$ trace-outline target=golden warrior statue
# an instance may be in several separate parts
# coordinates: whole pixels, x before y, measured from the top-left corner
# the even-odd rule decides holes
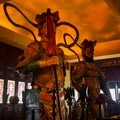
[[[86,116],[83,116],[80,120],[84,120],[84,117],[88,117],[86,118],[89,120],[95,120],[100,118],[99,113],[99,104],[98,106],[97,101],[100,95],[100,90],[104,90],[103,91],[106,96],[106,100],[112,101],[111,95],[109,89],[107,85],[107,82],[104,75],[101,71],[93,62],[94,62],[93,58],[94,52],[94,46],[96,45],[96,41],[93,41],[85,39],[81,44],[82,54],[83,60],[75,64],[72,73],[72,83],[75,89],[77,89],[79,93],[82,89],[83,84],[85,89],[86,87],[86,91],[84,93],[87,95],[83,95],[83,93],[79,94],[82,96],[79,98],[84,99],[84,98],[82,97],[86,97],[85,100],[86,99],[88,106],[88,110],[86,114]]]
[[[43,105],[46,110],[46,112],[45,110],[43,115],[41,111],[40,118],[42,120],[51,120],[52,118],[52,94],[48,92],[51,90],[56,89],[56,80],[54,70],[54,66],[56,66],[56,71],[58,80],[58,84],[59,92],[62,87],[63,89],[65,79],[64,60],[64,53],[61,49],[57,47],[55,41],[56,27],[56,23],[57,23],[59,19],[58,12],[52,13],[51,13],[49,8],[47,11],[47,12],[41,14],[37,14],[35,20],[36,20],[38,24],[38,28],[39,34],[38,34],[41,38],[41,40],[39,41],[35,41],[29,44],[25,50],[23,55],[19,57],[18,61],[18,65],[16,67],[19,71],[24,73],[25,74],[30,73],[28,72],[33,72],[33,81],[32,85],[34,89],[41,88],[40,95],[40,102],[44,104]],[[60,95],[61,97],[62,95],[62,90]],[[57,119],[58,120],[59,120],[58,116]]]

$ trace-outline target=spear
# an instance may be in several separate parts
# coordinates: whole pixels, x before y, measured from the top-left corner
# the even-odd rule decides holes
[[[58,16],[58,12],[56,12],[52,14],[50,10],[51,9],[47,9],[47,17],[46,15],[47,26],[48,40],[48,44],[47,48],[45,52],[46,55],[49,56],[57,55],[56,48],[57,47],[56,44],[55,36],[56,32],[55,22],[54,17],[57,17],[59,20]],[[56,73],[57,66],[53,66],[54,70],[55,79],[56,81],[55,80],[56,84],[56,89],[58,104],[59,114],[60,120],[62,120],[61,112],[60,105],[59,91],[58,82],[57,71]]]

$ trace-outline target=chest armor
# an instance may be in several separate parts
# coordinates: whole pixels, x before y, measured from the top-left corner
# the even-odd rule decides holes
[[[91,63],[85,63],[85,67],[86,71],[85,73],[85,77],[92,77],[93,78],[101,76],[100,75],[100,71],[96,65]]]
[[[100,70],[95,64],[91,63],[85,63],[85,70],[86,70],[85,74],[83,78],[84,83],[88,86],[88,93],[90,96],[93,95],[97,96],[100,91],[100,78],[103,78],[104,77],[101,71]]]
[[[34,80],[34,84],[39,85],[37,86],[42,87],[52,89],[56,87],[56,80],[54,72],[54,68],[52,67],[47,67],[45,68],[44,68],[40,70],[36,71],[34,77],[35,77]],[[56,69],[57,76],[58,82],[58,84],[59,88],[63,87],[65,79],[64,77],[63,70],[59,65]]]

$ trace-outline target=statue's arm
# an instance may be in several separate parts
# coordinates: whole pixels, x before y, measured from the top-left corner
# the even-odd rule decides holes
[[[33,72],[37,69],[41,69],[47,67],[53,66],[54,65],[58,65],[59,63],[59,57],[57,56],[53,56],[46,59],[42,60],[36,60],[31,62],[26,65],[26,71],[29,72]]]

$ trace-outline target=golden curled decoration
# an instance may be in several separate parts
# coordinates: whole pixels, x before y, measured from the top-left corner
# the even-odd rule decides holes
[[[56,45],[58,45],[58,47],[62,46],[69,49],[71,51],[77,56],[79,62],[80,60],[80,59],[77,53],[72,49],[71,48],[75,45],[76,45],[80,48],[82,47],[77,43],[79,38],[79,32],[77,28],[72,24],[67,22],[60,22],[56,25],[57,27],[62,25],[66,25],[73,28],[75,30],[76,34],[75,40],[69,33],[64,33],[63,37],[64,41],[64,43],[60,43]],[[67,44],[66,37],[69,36],[73,41],[73,43],[69,44]]]
[[[37,41],[36,37],[33,32],[34,31],[32,31],[29,29],[21,25],[17,24],[14,22],[12,20],[9,15],[7,11],[7,7],[9,7],[7,6],[15,8],[18,12],[20,12],[27,21],[35,27],[36,27],[39,25],[32,22],[25,16],[23,12],[14,5],[10,3],[4,3],[3,6],[4,11],[6,16],[8,19],[14,26],[23,28],[24,29],[28,31],[32,34],[35,41]]]
[[[56,27],[58,27],[62,25],[66,25],[73,28],[75,30],[76,34],[76,38],[75,39],[68,33],[64,33],[63,37],[64,43],[60,43],[56,45],[59,47],[62,46],[69,49],[71,51],[77,56],[79,62],[80,60],[80,59],[78,55],[72,48],[75,44],[76,45],[80,48],[81,48],[79,44],[77,43],[78,41],[79,36],[79,32],[77,28],[73,25],[71,23],[65,22],[60,22],[56,24]],[[14,26],[23,28],[24,29],[28,31],[33,35],[34,41],[37,41],[36,37],[33,32],[34,31],[32,31],[28,28],[27,28],[24,26],[18,24],[13,21],[10,17],[7,11],[7,7],[9,7],[7,6],[15,8],[20,14],[21,12],[21,16],[22,14],[24,18],[32,25],[37,28],[38,28],[38,24],[36,24],[32,22],[25,16],[23,12],[14,5],[10,3],[4,3],[3,6],[5,14],[8,19]],[[66,37],[69,36],[73,41],[73,43],[69,44],[67,44],[67,42]]]

